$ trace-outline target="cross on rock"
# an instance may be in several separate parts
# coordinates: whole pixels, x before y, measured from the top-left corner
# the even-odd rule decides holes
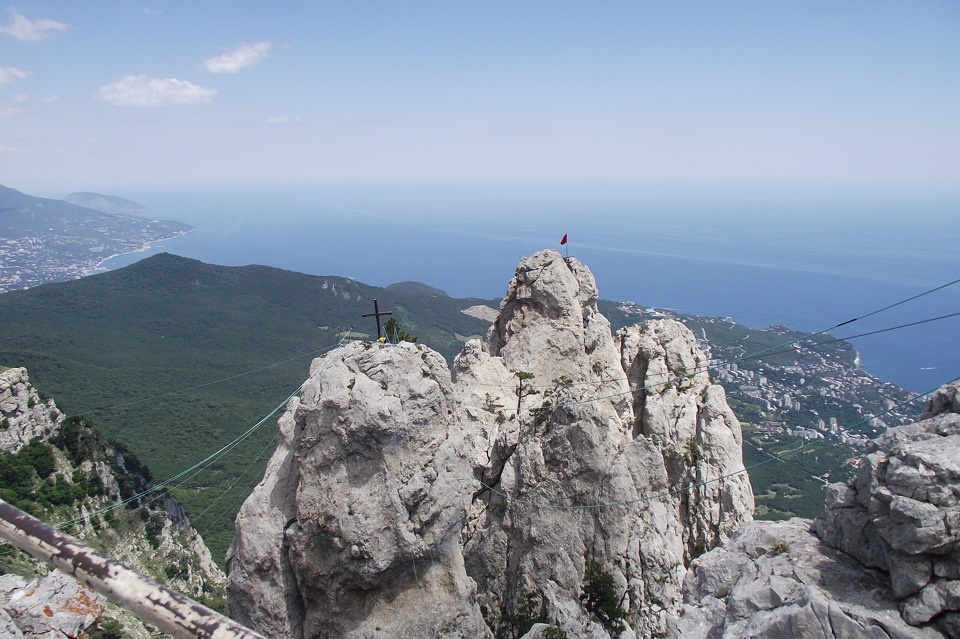
[[[379,311],[378,300],[374,298],[374,312],[362,314],[361,317],[370,317],[372,316],[376,318],[378,339],[379,340],[382,336],[380,317],[386,315],[392,315],[392,312],[383,312]]]

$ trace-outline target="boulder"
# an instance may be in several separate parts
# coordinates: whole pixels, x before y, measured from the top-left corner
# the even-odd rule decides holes
[[[52,570],[44,579],[10,589],[5,587],[0,590],[6,593],[0,616],[0,629],[3,637],[28,637],[38,639],[61,639],[65,637],[89,636],[95,629],[105,609],[105,598],[61,572]]]
[[[943,637],[937,629],[912,627],[898,614],[896,598],[890,587],[888,576],[882,571],[866,568],[844,553],[826,545],[810,529],[810,521],[797,518],[784,522],[752,522],[739,529],[729,543],[700,557],[693,562],[684,581],[684,607],[676,629],[683,639],[704,639],[716,637],[782,639],[915,639]]]

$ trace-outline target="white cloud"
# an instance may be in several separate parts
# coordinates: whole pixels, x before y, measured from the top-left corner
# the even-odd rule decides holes
[[[265,57],[272,46],[269,42],[262,41],[252,44],[243,44],[231,51],[204,61],[204,65],[208,71],[215,73],[236,73],[241,69],[256,63]]]
[[[6,108],[0,109],[0,118],[6,118],[15,117],[25,112],[25,109],[14,107],[10,107]]]
[[[283,115],[276,116],[270,116],[266,118],[266,124],[271,125],[296,124],[301,123],[301,118],[295,116]]]
[[[156,78],[142,74],[140,75],[130,75],[98,89],[96,97],[104,102],[118,106],[129,107],[147,107],[209,103],[217,93],[216,89],[201,86],[185,81],[172,78]]]
[[[0,154],[11,154],[18,153],[22,152],[22,149],[14,147],[4,146],[6,145],[0,145]]]
[[[15,102],[19,102],[21,103],[29,101],[30,97],[28,94],[18,94],[13,97],[13,101]]]
[[[41,98],[41,102],[48,104],[60,102],[62,100],[61,96],[55,94],[45,96]]]
[[[29,76],[31,72],[14,67],[0,67],[0,85],[4,85],[12,82],[18,79],[23,79]]]
[[[30,20],[17,12],[13,7],[9,11],[12,21],[0,27],[0,32],[8,34],[21,41],[38,41],[50,38],[56,33],[67,31],[67,25],[51,19]]]

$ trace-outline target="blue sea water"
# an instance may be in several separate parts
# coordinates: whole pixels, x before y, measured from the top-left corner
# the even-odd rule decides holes
[[[162,250],[220,265],[263,264],[316,275],[341,275],[379,286],[406,280],[421,281],[458,297],[501,298],[520,258],[548,246],[566,252],[592,268],[603,298],[629,301],[701,315],[729,317],[752,328],[781,323],[801,331],[818,331],[855,318],[863,318],[831,332],[841,338],[960,312],[960,283],[867,317],[873,312],[960,278],[960,204],[907,198],[886,201],[847,194],[693,193],[670,189],[654,190],[550,188],[354,188],[241,191],[162,191],[122,194],[149,205],[153,216],[193,224],[198,231],[153,247],[150,251],[111,259],[104,266],[115,269]],[[925,392],[960,375],[960,316],[853,339],[867,371],[913,391]],[[566,248],[558,244],[565,232],[571,238]]]

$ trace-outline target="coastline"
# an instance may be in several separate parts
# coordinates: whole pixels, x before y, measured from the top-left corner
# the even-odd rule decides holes
[[[92,267],[82,269],[82,276],[86,276],[111,270],[103,265],[111,260],[122,256],[145,252],[167,241],[182,237],[198,230],[198,227],[191,227],[190,229],[178,233],[172,236],[164,237],[145,243],[135,250],[119,252],[105,257],[97,262]]]

